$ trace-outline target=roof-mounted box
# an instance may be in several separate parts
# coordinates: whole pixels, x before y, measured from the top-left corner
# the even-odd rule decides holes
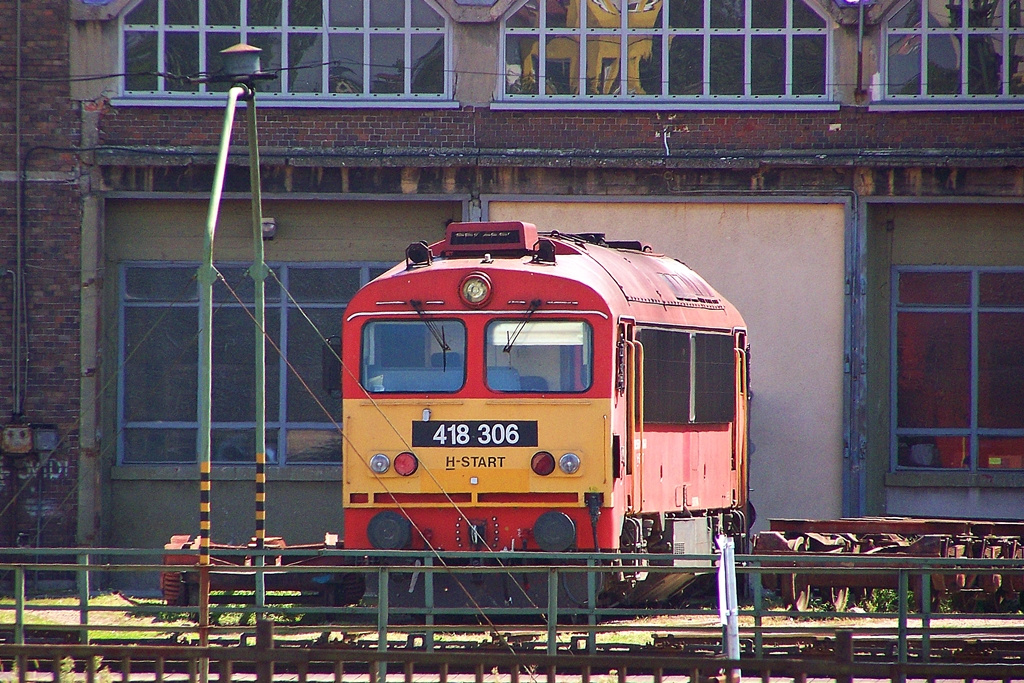
[[[534,224],[517,221],[506,221],[502,222],[460,222],[448,224],[445,241],[440,245],[442,256],[456,255],[479,254],[506,255],[510,254],[523,255],[532,253],[537,243],[537,229]]]

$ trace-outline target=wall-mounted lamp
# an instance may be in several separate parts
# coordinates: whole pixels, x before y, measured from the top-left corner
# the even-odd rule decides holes
[[[261,231],[263,240],[268,241],[272,240],[276,236],[277,228],[276,219],[272,217],[262,217],[261,222]]]

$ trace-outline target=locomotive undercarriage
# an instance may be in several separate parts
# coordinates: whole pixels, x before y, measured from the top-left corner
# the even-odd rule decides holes
[[[714,562],[709,559],[691,559],[687,558],[659,559],[659,555],[709,556],[716,554],[715,540],[720,534],[735,538],[739,552],[746,548],[746,522],[742,514],[737,511],[711,512],[695,515],[687,511],[672,513],[628,516],[624,519],[619,551],[626,555],[643,555],[636,558],[623,558],[622,563],[623,571],[618,573],[603,592],[603,603],[628,606],[663,603],[678,595],[698,577],[714,571]],[[650,569],[665,566],[694,568],[693,572],[661,571]]]
[[[700,576],[714,571],[714,561],[706,556],[716,555],[715,539],[720,533],[745,540],[745,519],[734,510],[697,516],[686,513],[629,516],[624,519],[619,550],[623,557],[593,573],[593,585],[588,585],[588,572],[559,571],[557,582],[559,609],[585,608],[591,595],[598,607],[629,607],[668,602]],[[557,562],[540,561],[523,552],[522,559],[484,562],[479,572],[465,571],[465,564],[457,571],[433,570],[431,580],[422,572],[394,572],[389,578],[388,605],[392,608],[422,608],[427,604],[426,593],[432,583],[432,606],[438,608],[533,608],[549,604],[550,574],[539,568],[547,564],[574,564],[573,556],[570,552]],[[660,559],[659,555],[705,556],[695,559],[675,557]],[[667,568],[690,568],[694,571],[680,571]]]

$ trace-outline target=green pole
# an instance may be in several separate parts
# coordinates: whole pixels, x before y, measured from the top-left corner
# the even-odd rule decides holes
[[[255,91],[250,91],[246,101],[249,149],[252,223],[254,239],[254,261],[249,273],[254,281],[255,352],[255,452],[256,463],[255,482],[255,534],[257,555],[256,592],[256,608],[261,611],[265,606],[265,574],[260,568],[265,567],[265,550],[266,456],[265,357],[265,281],[268,271],[264,258],[262,227],[261,187],[255,100]]]
[[[200,477],[200,533],[199,572],[200,578],[199,615],[200,645],[207,646],[209,637],[209,590],[210,534],[211,529],[210,512],[212,358],[212,287],[219,274],[213,265],[213,244],[223,188],[232,129],[238,99],[245,96],[249,89],[241,85],[235,85],[229,91],[213,183],[204,239],[203,261],[198,270],[200,308],[199,323],[199,376],[197,398],[198,402],[199,424],[197,443]]]

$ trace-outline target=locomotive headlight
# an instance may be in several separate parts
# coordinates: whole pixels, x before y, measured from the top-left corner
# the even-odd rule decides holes
[[[461,282],[459,291],[461,299],[468,305],[473,306],[481,306],[489,300],[492,292],[492,288],[490,279],[486,274],[477,272],[466,276]]]
[[[371,457],[369,461],[369,464],[371,471],[377,474],[382,474],[388,471],[390,464],[390,459],[385,454],[379,453]]]
[[[415,473],[418,468],[418,460],[414,454],[410,452],[402,452],[395,457],[394,466],[396,473],[402,476],[409,476]]]
[[[581,462],[579,457],[573,453],[565,453],[559,460],[559,467],[565,474],[574,474],[579,470]]]

